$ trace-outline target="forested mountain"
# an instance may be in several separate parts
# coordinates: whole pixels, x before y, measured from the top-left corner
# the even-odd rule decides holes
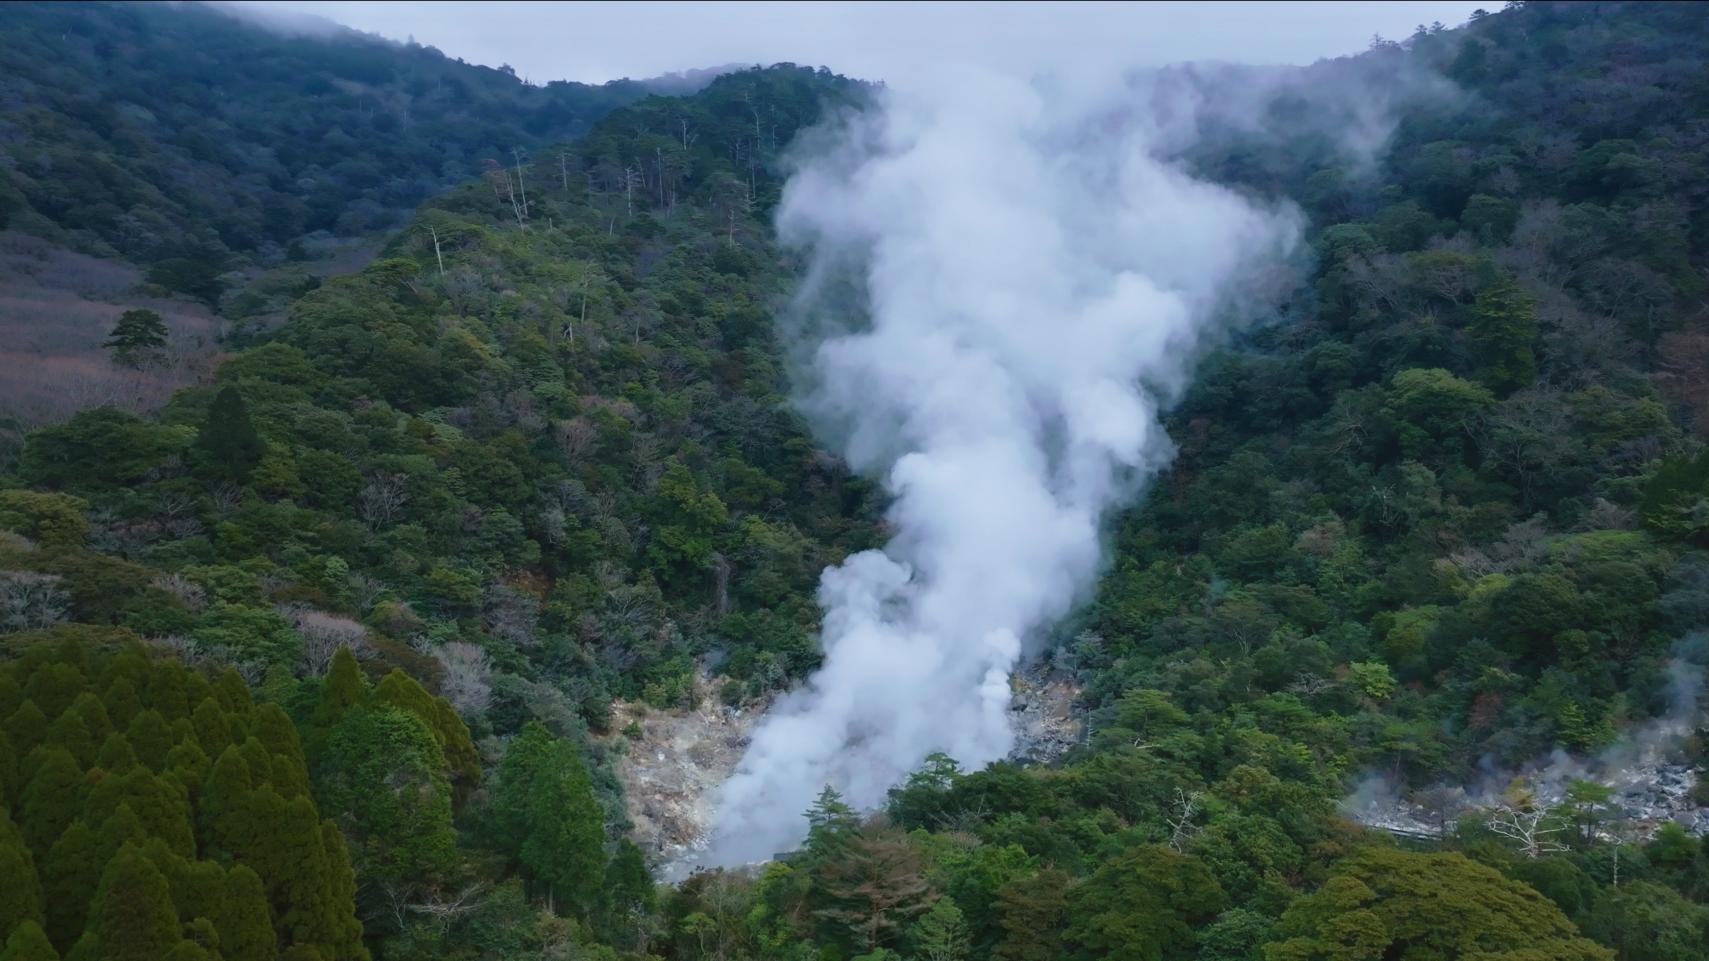
[[[1179,459],[1114,531],[1112,568],[1053,658],[1083,689],[1089,735],[1059,763],[964,772],[938,758],[869,816],[825,793],[804,849],[755,870],[705,872],[659,887],[627,832],[612,766],[627,740],[610,725],[612,698],[672,711],[696,697],[696,666],[725,680],[716,696],[735,704],[791,684],[817,663],[814,585],[820,569],[881,536],[876,490],[813,445],[785,402],[784,361],[770,319],[792,279],[768,227],[791,138],[834,108],[861,105],[862,87],[824,71],[784,66],[725,75],[694,95],[620,105],[567,145],[541,148],[426,202],[369,267],[297,298],[286,321],[149,418],[98,408],[29,435],[0,492],[0,808],[0,875],[36,881],[0,888],[1,958],[386,958],[951,959],[1689,961],[1709,942],[1709,849],[1682,825],[1631,824],[1604,785],[1585,779],[1557,798],[1519,783],[1493,811],[1440,787],[1500,778],[1554,749],[1588,760],[1683,709],[1676,696],[1709,661],[1709,466],[1704,361],[1709,359],[1709,9],[1697,4],[1525,4],[1312,69],[1329,73],[1391,63],[1449,79],[1454,93],[1410,103],[1374,164],[1337,155],[1283,97],[1267,123],[1210,138],[1185,160],[1211,179],[1302,205],[1315,266],[1284,317],[1209,354],[1169,424]],[[1336,802],[1371,774],[1411,798],[1434,837],[1401,841],[1342,818]],[[94,47],[135,7],[55,7],[30,13]],[[149,175],[163,217],[196,215],[162,187]],[[1707,738],[1699,731],[1682,760],[1704,776]],[[270,41],[303,57],[334,57],[300,38]]]
[[[0,225],[64,241],[78,250],[150,264],[173,261],[156,273],[176,289],[198,296],[232,259],[279,258],[292,241],[313,230],[353,235],[393,225],[427,196],[480,173],[484,161],[583,133],[598,116],[647,94],[643,83],[525,85],[513,72],[469,65],[421,45],[401,45],[308,19],[262,26],[248,14],[202,4],[18,3],[0,9],[0,147],[6,159],[0,185]]]

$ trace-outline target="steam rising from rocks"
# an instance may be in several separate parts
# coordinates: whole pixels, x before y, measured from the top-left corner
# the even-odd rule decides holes
[[[772,709],[722,793],[709,861],[725,865],[759,860],[792,846],[805,834],[804,812],[827,783],[858,807],[873,807],[932,751],[977,768],[1010,751],[1010,675],[1029,644],[1037,643],[1090,589],[1101,567],[1101,520],[1167,463],[1173,452],[1157,415],[1182,389],[1197,351],[1211,332],[1252,312],[1298,237],[1297,217],[1189,176],[1170,159],[1184,145],[1155,118],[1152,79],[1099,84],[1028,80],[960,69],[905,89],[892,89],[807,148],[785,192],[778,222],[784,242],[810,254],[810,268],[790,321],[803,342],[800,402],[823,436],[858,469],[881,477],[893,500],[887,516],[894,536],[884,549],[855,554],[822,575],[824,667]]]

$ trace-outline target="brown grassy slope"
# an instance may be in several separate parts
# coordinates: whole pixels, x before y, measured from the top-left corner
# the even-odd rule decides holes
[[[207,379],[220,360],[219,335],[222,322],[202,305],[142,294],[140,270],[128,264],[82,255],[33,236],[0,231],[0,421],[24,430],[62,421],[82,408],[107,404],[138,413],[161,405],[177,388]],[[142,371],[115,366],[102,345],[120,314],[136,307],[158,311],[170,330],[166,357]]]

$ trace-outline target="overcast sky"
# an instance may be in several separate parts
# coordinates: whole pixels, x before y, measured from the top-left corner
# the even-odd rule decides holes
[[[1263,64],[1301,63],[1362,50],[1373,34],[1402,39],[1419,23],[1460,24],[1476,7],[1499,8],[1499,2],[1322,2],[1125,3],[765,2],[719,3],[376,2],[372,0],[252,0],[253,5],[314,13],[363,31],[401,40],[411,36],[454,57],[492,66],[508,63],[534,84],[560,79],[596,82],[623,77],[642,78],[699,67],[787,61],[828,68],[865,79],[900,80],[936,59],[950,58],[1033,69],[1085,61],[1141,65],[1210,59]]]

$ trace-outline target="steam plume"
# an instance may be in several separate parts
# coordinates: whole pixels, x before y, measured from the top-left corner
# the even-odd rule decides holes
[[[931,752],[942,751],[973,767],[1001,758],[1011,749],[1009,676],[1024,651],[1084,597],[1100,569],[1100,521],[1168,461],[1173,452],[1157,414],[1181,389],[1197,347],[1217,324],[1234,319],[1254,277],[1295,244],[1296,217],[1188,176],[1168,159],[1178,137],[1164,136],[1144,83],[1104,86],[1114,97],[1087,96],[1088,85],[1024,80],[985,72],[960,71],[905,90],[889,90],[810,152],[786,188],[778,223],[785,242],[810,252],[813,262],[794,317],[808,343],[800,401],[823,435],[858,469],[880,475],[892,497],[893,539],[882,551],[863,551],[822,575],[825,665],[765,719],[722,797],[709,860],[730,865],[769,857],[804,836],[803,812],[827,783],[858,807],[871,807]]]

